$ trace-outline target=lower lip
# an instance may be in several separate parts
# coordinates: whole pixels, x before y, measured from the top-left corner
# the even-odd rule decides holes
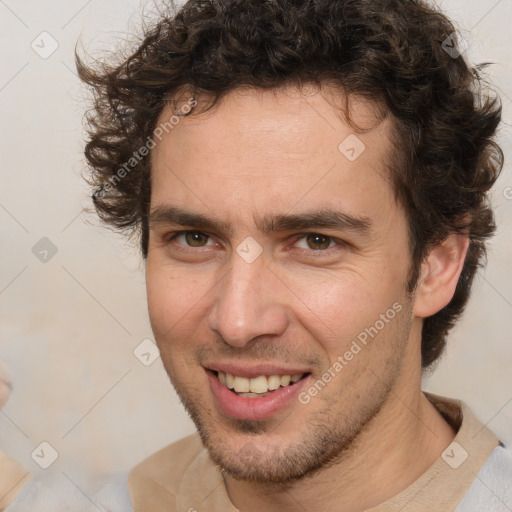
[[[268,418],[282,410],[297,396],[305,385],[310,376],[304,378],[291,385],[280,388],[261,398],[251,398],[239,396],[230,390],[223,384],[219,380],[217,376],[212,372],[207,370],[208,379],[218,408],[226,415],[233,418],[241,420],[263,420]]]

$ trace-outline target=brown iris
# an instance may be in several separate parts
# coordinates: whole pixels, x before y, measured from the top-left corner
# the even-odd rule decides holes
[[[307,236],[306,240],[309,247],[314,250],[321,250],[326,249],[330,246],[331,241],[330,237],[318,234],[312,234]]]
[[[206,244],[208,240],[208,236],[203,233],[194,231],[189,231],[185,233],[185,238],[188,245],[194,247],[200,247],[206,245]]]

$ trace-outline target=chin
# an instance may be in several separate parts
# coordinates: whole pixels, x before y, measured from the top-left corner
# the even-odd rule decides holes
[[[236,421],[236,429],[219,424],[213,426],[193,418],[203,443],[213,462],[221,468],[224,474],[236,480],[256,483],[268,486],[286,486],[317,473],[341,460],[349,452],[359,432],[331,432],[323,429],[319,432],[313,432],[306,429],[282,432],[278,433],[267,424],[262,422]]]

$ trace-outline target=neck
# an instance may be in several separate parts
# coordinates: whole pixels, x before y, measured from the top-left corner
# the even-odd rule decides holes
[[[414,370],[403,373],[380,411],[367,426],[349,451],[343,455],[342,459],[310,477],[303,478],[284,489],[271,488],[251,482],[240,482],[226,476],[226,487],[231,500],[238,509],[244,512],[254,512],[262,510],[269,512],[297,512],[316,509],[320,501],[324,512],[338,511],[351,512],[360,512],[378,505],[398,494],[409,486],[432,465],[454,438],[455,432],[421,391],[421,366],[417,365]]]

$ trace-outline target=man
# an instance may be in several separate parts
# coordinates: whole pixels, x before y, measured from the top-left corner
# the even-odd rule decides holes
[[[388,510],[497,511],[512,510],[512,455],[462,402],[421,392],[421,375],[441,356],[448,332],[467,303],[472,281],[495,225],[486,195],[502,168],[502,153],[492,138],[500,120],[499,103],[481,92],[479,78],[457,49],[453,25],[429,4],[418,0],[274,0],[270,1],[190,0],[175,14],[162,17],[133,54],[123,62],[93,70],[78,59],[80,78],[95,88],[95,107],[89,115],[90,137],[85,153],[91,166],[95,206],[102,219],[115,227],[139,231],[146,268],[150,320],[165,368],[199,432],[164,449],[134,468],[127,481],[135,511],[379,511]]]

